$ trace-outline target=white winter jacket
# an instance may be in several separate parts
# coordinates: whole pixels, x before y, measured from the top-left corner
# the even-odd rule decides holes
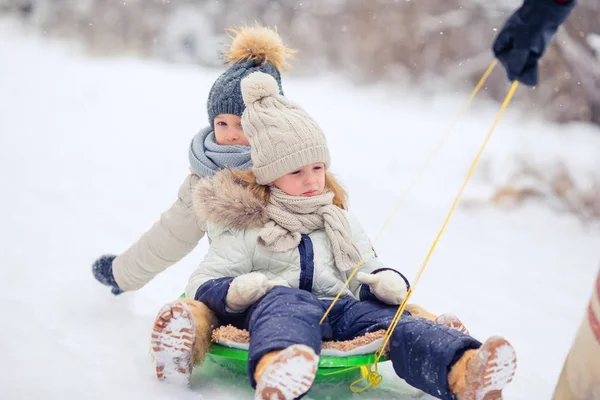
[[[178,198],[167,211],[163,213],[158,221],[136,242],[127,250],[113,260],[113,273],[116,281],[120,288],[126,291],[139,289],[151,280],[159,273],[180,260],[195,248],[206,232],[206,224],[199,220],[196,213],[193,209],[192,200],[193,188],[202,178],[193,173],[186,177],[178,192]]]
[[[186,288],[186,297],[195,298],[198,288],[205,283],[213,279],[238,276],[251,272],[262,272],[270,279],[284,279],[293,288],[308,289],[320,299],[333,299],[342,287],[351,271],[344,273],[336,268],[330,242],[324,229],[314,231],[308,235],[304,236],[298,248],[284,252],[273,252],[258,244],[258,235],[262,228],[269,220],[266,214],[265,205],[246,188],[236,180],[230,171],[222,171],[213,178],[200,181],[194,191],[193,203],[199,219],[207,221],[207,233],[211,242],[209,250],[204,259],[193,273]],[[369,239],[357,220],[348,214],[354,242],[360,251],[365,257],[359,271],[370,273],[385,266],[379,260],[373,250]],[[360,284],[354,278],[342,296],[359,298]]]

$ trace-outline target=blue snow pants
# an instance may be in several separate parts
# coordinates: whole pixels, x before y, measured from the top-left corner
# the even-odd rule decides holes
[[[319,300],[311,293],[303,290],[285,287],[275,287],[242,315],[237,314],[237,321],[231,320],[232,314],[218,316],[228,322],[249,330],[250,336],[248,367],[248,374],[252,387],[256,386],[254,374],[257,365],[262,356],[272,351],[279,350],[295,344],[305,344],[320,354],[322,340],[348,340],[382,329],[387,329],[397,310],[397,306],[391,306],[378,301],[361,301],[353,299],[338,300],[324,323],[320,325],[319,321],[330,304],[331,300]],[[455,399],[448,387],[448,374],[451,367],[467,350],[480,348],[481,343],[469,336],[458,331],[422,318],[413,317],[406,311],[400,319],[390,339],[390,357],[396,374],[412,386],[440,399]]]

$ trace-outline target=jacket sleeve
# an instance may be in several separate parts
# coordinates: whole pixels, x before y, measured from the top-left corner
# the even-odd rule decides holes
[[[116,258],[113,262],[113,271],[116,282],[122,290],[136,290],[144,286],[158,274],[180,260],[194,249],[205,233],[205,228],[203,223],[199,221],[193,209],[192,202],[192,188],[201,178],[194,174],[190,174],[185,180],[179,189],[178,198],[168,210],[161,214],[160,219],[127,250]]]
[[[225,230],[215,232],[211,227],[211,244],[203,260],[190,277],[186,290],[186,297],[204,302],[208,307],[221,314],[225,307],[225,298],[231,282],[235,277],[251,272],[253,264],[252,260],[254,245],[247,243],[246,230]]]
[[[376,273],[385,270],[392,270],[398,273],[406,283],[408,288],[410,286],[407,279],[399,272],[392,268],[388,268],[378,257],[372,245],[371,241],[360,223],[351,213],[347,213],[352,232],[354,242],[364,259],[357,272],[372,273]],[[361,284],[357,281],[355,276],[349,284],[349,288],[358,300],[362,301],[369,300],[373,300],[378,301],[376,297],[372,294],[368,285]]]

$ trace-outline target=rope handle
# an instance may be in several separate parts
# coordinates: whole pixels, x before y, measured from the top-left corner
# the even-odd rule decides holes
[[[485,138],[455,198],[449,211],[428,252],[418,272],[414,282],[408,291],[406,296],[398,308],[395,315],[384,336],[384,342],[377,351],[374,363],[370,365],[353,367],[327,374],[331,375],[353,369],[360,368],[362,377],[350,384],[350,390],[355,393],[360,393],[371,387],[376,388],[384,380],[378,372],[378,363],[400,318],[434,251],[455,210],[460,199],[493,133],[518,87],[518,81],[514,81],[506,96],[493,124]],[[423,165],[395,207],[392,213],[379,232],[372,246],[375,244],[410,192],[421,175],[428,167],[449,134],[457,124],[479,90],[483,85],[499,60],[495,59],[490,65],[461,109],[457,116],[429,155],[427,160]],[[368,252],[361,257],[361,259],[349,276],[341,290],[336,296],[320,321],[321,324],[325,319],[362,264]],[[359,383],[366,380],[366,385],[360,388],[354,387]]]

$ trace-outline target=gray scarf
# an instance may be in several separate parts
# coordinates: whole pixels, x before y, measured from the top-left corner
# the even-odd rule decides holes
[[[270,201],[266,208],[267,214],[271,221],[265,225],[259,234],[259,244],[272,251],[283,252],[296,248],[299,244],[301,239],[301,234],[308,234],[317,229],[324,229],[330,240],[336,266],[342,272],[352,270],[361,259],[361,254],[353,242],[351,229],[345,211],[336,206],[332,202],[334,195],[331,191],[327,191],[320,195],[311,197],[293,196],[288,195],[276,187],[271,187]]]
[[[250,169],[252,165],[249,146],[235,145],[220,145],[216,143],[214,131],[209,126],[198,133],[192,140],[189,150],[189,159],[190,165],[196,174],[202,177],[209,177],[213,176],[219,171],[227,167],[239,170],[246,170]]]

